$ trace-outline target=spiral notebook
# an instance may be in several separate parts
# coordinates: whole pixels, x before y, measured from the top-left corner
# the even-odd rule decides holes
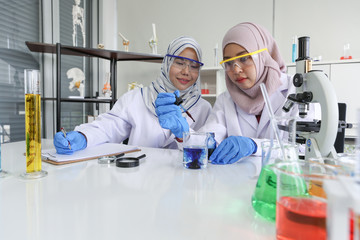
[[[42,150],[42,161],[53,164],[58,165],[66,164],[96,159],[100,157],[116,155],[122,153],[128,153],[142,150],[137,147],[128,145],[112,143],[103,144],[87,148],[83,150],[77,151],[70,155],[58,154],[55,149],[50,149]]]

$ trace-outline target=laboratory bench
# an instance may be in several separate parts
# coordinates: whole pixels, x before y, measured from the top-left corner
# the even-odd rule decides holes
[[[206,169],[198,170],[185,169],[182,165],[182,151],[175,150],[141,147],[141,152],[131,153],[127,156],[138,156],[144,153],[148,156],[140,161],[140,166],[132,168],[120,168],[112,164],[100,164],[95,160],[63,165],[54,165],[42,162],[42,169],[49,173],[46,177],[35,180],[24,180],[18,176],[25,171],[26,159],[24,155],[25,149],[25,141],[2,144],[2,169],[12,173],[9,177],[0,178],[0,239],[53,239],[139,239],[174,240],[227,239],[267,240],[275,239],[275,223],[265,220],[256,214],[251,205],[251,199],[261,167],[261,159],[257,157],[249,157],[238,163],[227,165],[208,165]],[[42,149],[52,148],[52,139],[42,139]]]

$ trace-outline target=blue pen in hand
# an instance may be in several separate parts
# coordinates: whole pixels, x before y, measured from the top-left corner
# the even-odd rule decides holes
[[[60,129],[66,139],[66,132],[64,128],[63,127]],[[71,149],[71,145],[69,141],[68,140],[68,144],[70,151]]]

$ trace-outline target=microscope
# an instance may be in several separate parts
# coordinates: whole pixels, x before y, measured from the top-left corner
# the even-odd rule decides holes
[[[298,121],[296,129],[297,133],[297,142],[305,144],[305,160],[312,158],[325,158],[327,157],[337,159],[337,154],[334,145],[337,136],[339,123],[339,115],[338,104],[335,90],[325,73],[319,70],[312,70],[312,62],[309,56],[309,43],[310,37],[299,37],[298,51],[299,57],[296,61],[296,73],[293,79],[293,83],[296,88],[296,93],[289,96],[282,109],[287,112],[290,110],[294,103],[298,103],[299,115],[301,118],[305,118],[309,110],[309,103],[319,103],[321,107],[321,121],[315,120],[312,122],[304,122]]]

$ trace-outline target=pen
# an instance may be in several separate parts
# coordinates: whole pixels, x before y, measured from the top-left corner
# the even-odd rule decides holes
[[[177,97],[175,94],[176,99],[175,104],[176,105],[180,106],[184,111],[193,121],[194,123],[195,121],[192,116],[181,104],[183,101],[184,100],[180,97]]]
[[[64,128],[63,127],[60,129],[66,139],[66,132]],[[70,150],[71,150],[71,146],[69,141],[68,140],[68,145]]]

